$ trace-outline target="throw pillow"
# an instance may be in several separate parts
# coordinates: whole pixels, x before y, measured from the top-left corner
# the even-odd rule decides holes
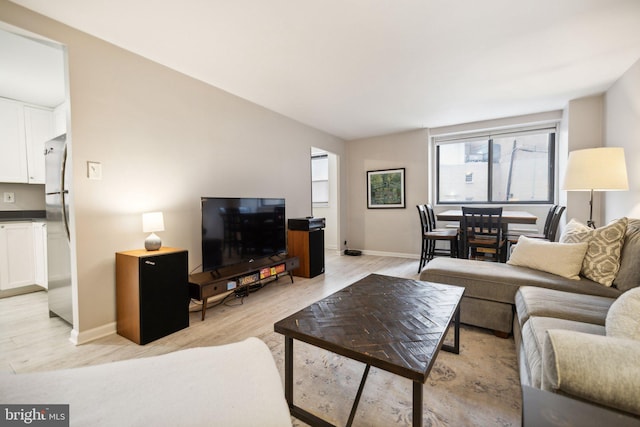
[[[622,292],[625,292],[640,285],[640,219],[635,219],[629,218],[624,242],[621,253],[620,267],[617,275],[614,281],[614,286]]]
[[[526,267],[558,275],[574,280],[580,280],[579,275],[588,246],[587,242],[577,243],[558,243],[524,236],[520,236],[511,254],[507,264]]]
[[[605,324],[606,335],[613,337],[640,340],[640,316],[637,315],[640,313],[640,288],[635,288],[619,296],[610,307],[606,317]]]
[[[573,219],[568,223],[560,238],[560,242],[565,243],[572,243],[587,242],[589,246],[582,265],[581,274],[590,279],[605,286],[611,286],[618,272],[620,265],[620,256],[626,230],[628,220],[626,217],[613,221],[605,226],[595,229],[586,226]]]

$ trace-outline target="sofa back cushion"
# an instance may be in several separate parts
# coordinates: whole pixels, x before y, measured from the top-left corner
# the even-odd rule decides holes
[[[629,218],[623,247],[622,248],[620,266],[618,273],[614,281],[614,286],[622,292],[625,292],[633,288],[640,286],[640,219]]]
[[[635,288],[626,292],[616,299],[610,307],[605,321],[606,335],[618,338],[623,338],[636,340],[640,341],[640,288]]]
[[[560,238],[560,242],[565,243],[570,243],[587,242],[589,245],[582,265],[581,274],[590,279],[607,287],[611,286],[618,273],[620,265],[620,256],[626,231],[628,219],[626,217],[610,222],[608,225],[595,229],[586,226],[573,219],[568,223]]]

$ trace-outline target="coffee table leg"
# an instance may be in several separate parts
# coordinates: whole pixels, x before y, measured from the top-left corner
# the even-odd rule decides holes
[[[299,407],[295,406],[293,400],[293,338],[285,336],[285,356],[284,365],[285,373],[285,396],[291,415],[311,426],[324,427],[335,427],[334,425],[329,423]]]
[[[285,397],[290,408],[294,407],[293,400],[293,338],[285,337]]]
[[[442,345],[441,349],[444,351],[450,352],[455,354],[459,354],[460,336],[460,307],[459,304],[454,315],[454,346],[448,345]]]
[[[413,427],[422,427],[422,417],[423,395],[423,384],[414,380],[413,385]]]
[[[358,390],[348,420],[346,427],[351,427],[354,419],[359,402],[361,397],[368,374],[371,366],[367,364]]]

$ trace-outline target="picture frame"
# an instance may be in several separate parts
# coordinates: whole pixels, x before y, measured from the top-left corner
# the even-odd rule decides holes
[[[405,168],[389,169],[367,171],[367,208],[372,209],[391,209],[406,208],[405,197]]]

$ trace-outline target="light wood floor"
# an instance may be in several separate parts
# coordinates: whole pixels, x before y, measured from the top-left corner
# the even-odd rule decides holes
[[[90,365],[140,357],[162,354],[180,349],[193,347],[226,344],[272,331],[275,322],[371,273],[377,273],[406,278],[417,279],[418,260],[366,255],[355,257],[338,255],[334,250],[326,253],[326,273],[311,279],[295,277],[292,285],[286,276],[251,294],[241,305],[239,299],[231,300],[229,304],[208,308],[205,320],[201,322],[200,311],[190,313],[190,327],[143,346],[138,345],[116,334],[111,335],[77,347],[69,341],[70,326],[58,318],[49,318],[46,292],[37,292],[0,299],[0,371],[16,372],[20,373]]]

